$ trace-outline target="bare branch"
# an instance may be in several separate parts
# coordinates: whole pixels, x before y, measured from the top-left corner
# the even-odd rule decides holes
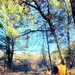
[[[32,5],[24,1],[22,2],[36,9],[37,10],[38,10],[42,17],[47,21],[48,21],[48,18],[45,16],[45,14],[41,11],[40,7],[35,0],[33,0],[36,5],[36,6]],[[37,6],[37,7],[36,6]]]
[[[48,6],[48,14],[50,14],[49,3],[49,1],[47,0]]]
[[[50,31],[50,29],[48,30],[34,30],[28,29],[30,30],[25,31],[25,33],[15,38],[15,39],[28,34],[30,33],[39,32],[43,32]]]
[[[25,3],[25,4],[30,6],[36,9],[37,9],[37,7],[33,5],[28,3],[25,1],[22,2]]]

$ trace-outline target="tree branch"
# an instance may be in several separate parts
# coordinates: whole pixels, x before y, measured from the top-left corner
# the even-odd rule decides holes
[[[49,5],[49,1],[47,0],[48,6],[48,14],[50,14]]]
[[[24,1],[22,2],[25,3],[27,5],[28,5],[34,8],[39,11],[39,12],[43,18],[47,21],[49,20],[41,10],[40,7],[35,0],[32,1],[37,5],[35,6],[34,6]],[[37,7],[36,8],[36,6],[37,6]]]
[[[30,6],[36,9],[37,9],[37,7],[33,5],[28,3],[25,1],[22,2],[25,3],[25,4]]]
[[[34,30],[28,29],[30,30],[25,31],[25,33],[21,35],[20,35],[17,37],[15,39],[28,34],[30,33],[39,32],[43,32],[50,31],[50,29],[48,30]]]

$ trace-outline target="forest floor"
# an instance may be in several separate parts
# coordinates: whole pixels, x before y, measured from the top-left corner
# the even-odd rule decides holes
[[[0,75],[50,75],[52,74],[48,71],[44,72],[36,73],[30,73],[26,74],[22,72],[0,72]],[[75,68],[73,68],[67,71],[69,73],[66,75],[75,75]]]
[[[68,73],[68,75],[75,75],[75,68],[73,68],[67,71]]]

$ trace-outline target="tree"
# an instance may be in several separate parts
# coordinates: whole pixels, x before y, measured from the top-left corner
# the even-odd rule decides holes
[[[75,13],[74,15],[75,11],[75,0],[70,0],[72,11],[73,18],[74,20],[74,24],[75,22]]]
[[[43,18],[48,24],[50,28],[50,30],[52,33],[57,44],[57,47],[59,51],[60,56],[62,63],[63,65],[64,63],[62,56],[62,50],[60,44],[60,43],[55,32],[55,29],[53,24],[51,20],[52,16],[51,18],[52,14],[50,12],[50,7],[49,2],[45,1],[46,0],[42,1],[37,1],[39,0],[35,1],[37,0],[32,0],[30,4],[30,1],[23,1],[23,3],[27,4],[27,5],[32,7],[36,9],[40,14]],[[45,12],[42,11],[43,7],[41,6],[44,4],[46,4],[46,8],[48,9],[48,13],[46,12],[48,16],[45,15]],[[32,4],[33,3],[35,4]],[[40,3],[41,3],[41,4],[40,5]],[[57,7],[57,4],[56,5]],[[47,5],[48,5],[48,6],[47,7]],[[49,16],[50,16],[50,17],[49,18]]]
[[[25,11],[23,11],[24,7],[23,3],[21,7],[18,3],[18,0],[15,1],[16,3],[13,2],[13,0],[8,1],[4,0],[0,0],[0,6],[1,4],[0,12],[1,10],[0,15],[1,16],[0,20],[1,18],[0,25],[1,23],[4,31],[4,34],[1,34],[5,37],[4,41],[5,40],[4,44],[5,46],[5,52],[7,56],[7,68],[10,69],[11,69],[12,60],[13,60],[14,49],[15,41],[15,37],[17,37],[19,32],[20,32],[19,28],[20,27],[16,26],[17,22],[20,22],[21,21],[21,17],[22,17]]]
[[[64,0],[65,4],[66,10],[68,17],[67,15],[68,24],[67,31],[67,35],[68,45],[69,57],[70,55],[69,61],[69,65],[73,66],[71,65],[73,65],[72,62],[72,56],[71,51],[72,53],[70,46],[70,26],[71,22],[70,15],[69,15],[71,10],[68,9],[70,5],[68,4],[67,6],[67,4]],[[71,62],[71,63],[70,64],[70,62]]]
[[[69,61],[69,67],[70,65],[72,69],[73,63],[73,59],[72,50],[70,44],[71,46],[71,34],[72,36],[71,31],[72,29],[73,31],[73,29],[72,25],[73,27],[72,20],[71,21],[72,17],[70,16],[72,16],[71,12],[72,12],[70,7],[69,9],[70,5],[71,7],[70,0],[64,0],[65,6],[65,10],[67,14],[67,37],[68,45],[68,49]]]

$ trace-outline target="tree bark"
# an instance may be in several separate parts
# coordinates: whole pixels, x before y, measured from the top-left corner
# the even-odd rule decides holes
[[[7,57],[7,68],[10,69],[11,67],[11,63],[10,52],[10,39],[7,35],[6,37],[7,41],[6,45],[6,49]]]
[[[57,44],[57,46],[59,53],[62,65],[63,64],[64,66],[64,63],[65,65],[64,60],[62,56],[63,55],[61,46],[56,34],[55,35],[55,30],[51,27],[53,26],[49,26],[52,28],[50,28],[55,40]],[[50,24],[49,23],[49,25],[50,25]]]
[[[7,47],[6,45],[7,49],[6,47],[7,60],[7,66],[8,70],[11,70],[11,66],[13,58],[14,45],[13,39],[12,38],[12,43],[10,44],[10,42],[11,38],[10,38],[7,36],[6,35],[7,41]],[[10,45],[11,45],[12,49],[10,49]]]
[[[48,69],[48,70],[52,69],[52,65],[51,58],[50,49],[48,39],[48,32],[46,31],[46,37],[47,43],[48,53],[50,65],[50,69]],[[46,26],[45,25],[45,30],[46,30]]]
[[[45,61],[44,61],[46,64],[47,69],[50,70],[49,66],[48,66],[46,61],[46,57],[44,49],[44,40],[43,42],[42,51],[43,59],[45,59]],[[43,39],[46,39],[44,37],[44,33],[42,33],[43,35]]]
[[[70,0],[72,11],[73,18],[74,20],[74,24],[75,22],[75,0]]]

